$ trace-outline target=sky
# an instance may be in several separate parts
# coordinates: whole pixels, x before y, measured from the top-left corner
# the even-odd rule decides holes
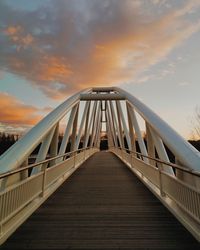
[[[135,96],[152,109],[181,135],[187,139],[191,138],[191,119],[198,104],[199,106],[200,79],[200,0],[194,0],[55,0],[32,1],[22,0],[0,0],[0,7],[0,131],[13,132],[24,131],[37,123],[40,119],[74,93],[84,88],[98,86],[119,86]]]

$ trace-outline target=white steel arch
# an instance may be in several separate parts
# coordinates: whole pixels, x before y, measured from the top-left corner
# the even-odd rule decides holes
[[[22,138],[14,145],[5,152],[0,158],[0,173],[2,173],[16,168],[20,166],[23,162],[29,155],[34,149],[44,138],[54,127],[63,117],[63,116],[68,112],[79,102],[81,93],[88,93],[92,90],[90,89],[86,89],[72,96],[60,105],[43,119],[34,127]]]
[[[174,153],[177,156],[181,163],[185,165],[185,166],[195,170],[200,171],[200,152],[199,152],[190,144],[184,139],[175,131],[164,121],[149,108],[145,105],[139,100],[135,97],[131,95],[127,92],[123,90],[116,87],[115,90],[125,95],[128,102],[133,107],[138,111],[145,120],[160,137],[166,144]]]
[[[42,120],[0,157],[0,211],[4,211],[0,217],[0,229],[3,233],[0,237],[0,242],[4,241],[31,213],[75,171],[87,158],[100,150],[102,131],[108,138],[108,150],[117,155],[144,183],[199,241],[200,239],[200,153],[172,129],[169,125],[138,99],[118,87],[88,88],[70,97]],[[59,141],[59,124],[68,112],[70,112],[62,140]],[[140,125],[137,120],[137,114],[142,117],[146,125],[145,137],[141,131]],[[31,154],[38,147],[33,165],[30,161]],[[15,198],[16,193],[20,199],[16,203]],[[84,102],[84,110],[80,113],[81,107]],[[126,105],[126,109],[122,108],[122,102]],[[169,149],[175,160],[169,155]],[[18,214],[22,212],[22,217]],[[105,127],[106,131],[101,130]]]

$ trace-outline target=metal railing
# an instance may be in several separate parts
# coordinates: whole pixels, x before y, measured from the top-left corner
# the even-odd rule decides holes
[[[182,171],[190,174],[196,176],[200,177],[200,172],[194,171],[196,170],[191,169],[178,165],[177,164],[165,161],[162,160],[158,158],[154,158],[143,154],[136,151],[131,150],[127,148],[123,148],[119,147],[117,148],[121,150],[121,151],[123,150],[124,152],[128,152],[135,155],[137,157],[142,159],[143,161],[143,158],[146,158],[156,162],[156,163],[160,163],[173,168],[175,169],[182,170]]]
[[[198,185],[195,185],[195,183],[200,183],[200,173],[197,172],[178,165],[155,158],[150,157],[134,151],[124,148],[114,148],[114,147],[110,150],[114,153],[125,162],[128,166],[143,182],[163,203],[180,221],[199,241],[200,239],[200,191]],[[183,174],[186,180],[190,180],[189,182],[182,179],[178,177],[178,172],[174,176],[168,173],[166,173],[162,166],[166,166],[171,167],[177,171],[175,172],[181,171]],[[157,166],[154,166],[144,161],[143,160],[143,156],[155,162]]]
[[[200,241],[199,209],[200,197],[199,198],[200,184],[200,153],[180,136],[165,122],[161,119],[149,108],[136,98],[125,91],[116,87],[108,88],[89,88],[71,96],[42,120],[0,157],[0,202],[0,243],[4,240],[69,176],[83,161],[98,149],[92,148],[85,148],[88,144],[92,147],[99,147],[101,138],[102,116],[106,118],[106,132],[109,148],[125,162],[137,175],[179,219]],[[26,162],[27,158],[40,143],[41,145],[36,158],[37,163],[24,167],[20,167]],[[70,112],[63,138],[59,148],[59,122]],[[187,168],[168,162],[168,156],[165,148],[166,144],[178,160]],[[137,114],[144,120],[146,128],[147,149],[144,142],[139,124],[137,120]],[[136,146],[135,142],[136,138],[141,154],[124,148],[124,138],[126,138],[128,147]],[[71,135],[71,144],[76,151],[63,154],[67,147]],[[61,155],[42,161],[47,158],[48,150],[53,155],[57,154],[58,148]],[[84,149],[77,150],[82,136]],[[126,108],[125,115],[122,108],[121,101],[125,102]],[[147,155],[154,156],[155,148],[159,159],[153,158]],[[85,101],[83,113],[79,107]],[[122,148],[117,148],[118,142]]]
[[[18,173],[22,172],[26,170],[32,169],[41,165],[46,164],[47,164],[45,168],[46,170],[48,163],[49,163],[54,160],[61,159],[64,161],[64,160],[72,155],[76,158],[77,153],[80,152],[90,149],[92,148],[88,147],[86,148],[82,148],[75,151],[68,152],[64,154],[56,156],[57,157],[52,157],[42,161],[28,165],[24,167],[9,171],[5,172],[7,173],[0,174],[0,179],[2,179]]]
[[[0,180],[2,181],[11,178],[16,177],[14,178],[20,177],[20,173],[34,168],[39,166],[43,166],[41,171],[38,173],[30,176],[23,180],[18,180],[16,184],[9,186],[3,190],[0,194],[0,243],[3,243],[15,229],[21,225],[49,196],[89,157],[94,153],[98,151],[96,148],[84,148],[42,161],[22,168],[10,171],[6,173],[0,175]],[[48,168],[49,162],[58,160],[59,158],[63,160]]]

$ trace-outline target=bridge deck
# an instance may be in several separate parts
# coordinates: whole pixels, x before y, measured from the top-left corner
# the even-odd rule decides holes
[[[86,249],[194,249],[200,249],[199,245],[185,229],[132,173],[118,158],[111,153],[105,152],[97,153],[85,162],[49,199],[21,226],[0,249]]]

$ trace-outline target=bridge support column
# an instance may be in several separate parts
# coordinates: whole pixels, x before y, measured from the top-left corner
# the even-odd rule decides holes
[[[78,104],[74,106],[71,111],[69,119],[67,125],[62,141],[59,151],[59,155],[61,155],[65,153],[66,149],[69,139],[70,134],[72,130],[72,127],[75,117],[78,107]],[[62,160],[60,157],[58,160],[58,162]]]
[[[89,101],[89,106],[87,111],[85,124],[84,133],[83,144],[83,148],[86,148],[87,146],[87,141],[86,143],[87,135],[88,133],[89,135],[88,127],[89,129],[89,117],[90,113],[91,101]]]
[[[91,141],[91,139],[90,135],[91,135],[93,130],[92,129],[94,122],[96,112],[97,108],[97,102],[94,102],[92,112],[90,118],[89,127],[85,137],[84,145],[84,149],[85,148],[88,146],[89,136]]]
[[[123,150],[125,146],[124,145],[124,138],[123,134],[121,121],[120,116],[119,108],[117,104],[117,102],[114,103],[116,103],[117,117],[118,121],[119,135],[121,143],[121,146]]]
[[[74,151],[75,149],[76,138],[77,128],[78,120],[79,108],[79,104],[78,104],[75,116],[73,123],[72,133],[71,138],[71,142],[70,151]]]
[[[114,147],[114,142],[113,131],[111,126],[110,119],[108,112],[108,108],[106,104],[106,110],[105,114],[106,118],[106,128],[108,140],[108,147],[110,148]]]
[[[37,156],[35,164],[36,163],[37,163],[45,159],[46,159],[46,158],[50,145],[51,142],[57,125],[57,123],[53,128],[47,135],[43,140],[39,150],[39,152]],[[41,171],[42,166],[40,164],[38,167],[33,169],[31,175],[35,174]]]
[[[94,142],[96,131],[95,127],[96,129],[98,126],[99,121],[100,117],[100,103],[96,104],[98,105],[96,114],[95,114],[93,126],[91,138],[90,145],[90,147],[92,147]]]
[[[126,141],[128,146],[128,149],[131,150],[131,143],[127,127],[126,123],[122,110],[121,106],[120,101],[116,101],[117,108],[120,116],[121,118],[122,123],[124,132],[125,134]]]
[[[146,138],[147,144],[148,156],[154,158],[155,158],[155,148],[154,143],[150,130],[148,123],[146,121]],[[155,166],[156,166],[156,164],[155,160],[149,159],[149,161],[150,165]]]
[[[114,122],[112,117],[110,113],[110,107],[108,102],[107,101],[106,110],[107,118],[110,128],[113,140],[113,144],[115,147],[119,147],[118,146],[116,135],[116,132]]]
[[[54,157],[57,156],[58,152],[58,148],[59,132],[59,123],[58,123],[55,129],[53,137],[51,142],[50,149],[50,157]],[[51,166],[55,165],[56,161],[57,160],[52,160],[49,164],[49,166]]]
[[[161,160],[168,162],[170,162],[163,143],[160,137],[157,136],[153,129],[149,126],[149,130],[153,139],[158,155]],[[172,167],[167,166],[163,164],[162,163],[162,167],[165,172],[170,174],[174,176],[174,172],[172,168]]]
[[[138,142],[140,149],[141,153],[146,156],[148,156],[147,150],[143,140],[139,126],[137,120],[135,112],[135,110],[128,104],[130,111],[129,110],[131,122],[134,126],[135,132],[137,136]],[[149,162],[147,158],[144,158],[144,160],[146,163],[150,163]]]
[[[134,127],[131,119],[130,108],[127,102],[126,101],[126,106],[128,119],[129,131],[131,143],[131,150],[135,152],[136,152],[135,136],[134,131]]]
[[[99,147],[101,133],[102,125],[101,121],[102,119],[102,112],[100,112],[99,118],[98,122],[97,129],[94,141],[94,147]]]
[[[28,170],[25,170],[21,172],[21,180],[23,180],[27,178],[28,176]],[[28,165],[28,158],[22,163],[21,168],[29,166]]]
[[[90,105],[90,101],[87,101],[85,105],[84,111],[82,117],[78,133],[75,144],[74,150],[77,150],[79,147],[80,142],[84,127],[86,119],[86,116],[88,112]]]
[[[112,101],[110,101],[110,105],[111,113],[113,120],[114,127],[117,134],[116,138],[117,136],[117,145],[119,140],[119,145],[122,149],[123,147],[120,134],[119,128],[117,123],[117,119],[115,115],[114,109]]]

